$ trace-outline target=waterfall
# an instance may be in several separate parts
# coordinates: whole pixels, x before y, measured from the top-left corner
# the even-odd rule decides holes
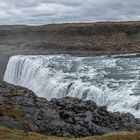
[[[85,57],[79,57],[68,55],[39,55],[35,56],[27,55],[29,56],[23,55],[19,55],[11,57],[8,63],[6,71],[4,77],[4,81],[13,84],[22,86],[30,89],[35,92],[38,96],[47,98],[49,100],[52,98],[59,98],[67,96],[76,97],[86,100],[93,100],[99,105],[106,105],[110,111],[130,112],[137,117],[140,117],[140,80],[139,76],[140,68],[140,57],[128,58],[124,58],[103,56]]]

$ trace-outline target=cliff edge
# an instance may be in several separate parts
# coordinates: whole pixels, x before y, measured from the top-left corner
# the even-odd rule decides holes
[[[24,54],[51,54],[62,53],[79,54],[86,55],[98,53],[104,53],[108,54],[113,53],[140,53],[140,22],[99,22],[97,23],[85,23],[57,24],[37,26],[14,25],[8,26],[0,25],[0,61],[1,65],[0,72],[0,80],[2,80],[4,73],[9,57],[13,55]]]

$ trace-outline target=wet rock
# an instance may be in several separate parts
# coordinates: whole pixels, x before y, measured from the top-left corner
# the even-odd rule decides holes
[[[140,103],[139,103],[135,105],[135,110],[140,110]]]
[[[125,113],[121,114],[118,112],[114,113],[108,112],[106,106],[97,106],[95,102],[91,101],[84,101],[80,99],[76,98],[67,97],[59,99],[53,99],[50,101],[45,100],[47,99],[37,97],[33,92],[25,88],[15,86],[5,83],[0,83],[0,126],[19,129],[26,131],[33,131],[48,135],[64,136],[69,137],[78,137],[95,135],[99,135],[115,131],[128,130],[140,130],[140,119],[136,118],[129,113]]]

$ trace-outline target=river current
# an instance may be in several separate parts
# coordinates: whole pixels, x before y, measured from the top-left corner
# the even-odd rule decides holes
[[[49,100],[52,98],[59,98],[67,96],[75,97],[80,98],[86,100],[91,100],[95,101],[99,105],[106,105],[110,111],[117,112],[115,111],[125,112],[129,112],[136,116],[136,117],[140,117],[140,57],[124,57],[124,58],[117,56],[103,56],[83,57],[79,57],[68,55],[38,55],[34,56],[30,55],[18,55],[10,58],[4,77],[4,81],[10,83],[28,88],[35,92],[38,96],[47,98]]]

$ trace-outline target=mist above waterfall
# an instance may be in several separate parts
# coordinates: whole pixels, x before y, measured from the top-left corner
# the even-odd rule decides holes
[[[19,56],[14,56],[10,58],[5,74],[4,79],[7,82],[17,85],[23,86],[28,88],[35,92],[38,96],[47,98],[49,100],[52,98],[58,98],[67,96],[76,97],[86,100],[93,100],[99,105],[106,105],[110,111],[130,112],[137,117],[140,117],[140,81],[139,77],[140,69],[140,57],[128,58],[117,58],[105,56],[83,57],[77,57],[69,55],[45,55],[31,56],[17,55]]]

